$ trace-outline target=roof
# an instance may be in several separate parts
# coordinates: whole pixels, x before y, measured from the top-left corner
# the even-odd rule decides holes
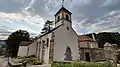
[[[84,35],[80,35],[78,36],[78,40],[79,42],[88,41],[95,41],[88,36]]]
[[[113,46],[109,43],[107,42],[103,45],[106,46]]]
[[[48,32],[36,38],[35,40],[44,36],[52,32],[57,29],[61,26],[64,24],[62,24],[54,28]]]
[[[22,41],[20,44],[20,46],[29,46],[31,43],[31,41]]]
[[[103,45],[106,46],[116,46],[118,44],[112,44],[107,42]]]
[[[59,12],[63,10],[70,14],[73,14],[71,12],[64,7],[62,6],[60,10],[53,16],[55,16],[59,13],[61,13]]]

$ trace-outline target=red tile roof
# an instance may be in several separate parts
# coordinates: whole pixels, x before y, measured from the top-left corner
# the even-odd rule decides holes
[[[78,42],[89,41],[95,41],[88,36],[84,35],[83,35],[79,35],[78,40]]]

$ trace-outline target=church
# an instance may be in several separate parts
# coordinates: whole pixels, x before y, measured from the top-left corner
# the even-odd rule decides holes
[[[105,51],[103,48],[99,48],[94,36],[93,34],[91,39],[90,37],[89,37],[85,35],[78,35],[72,27],[72,17],[71,19],[72,13],[63,6],[62,6],[56,14],[54,15],[55,19],[55,28],[54,28],[50,31],[42,35],[36,39],[32,42],[21,42],[20,47],[19,45],[18,56],[23,56],[36,55],[36,57],[40,59],[43,63],[52,63],[54,61],[82,61],[80,60],[85,61],[91,61],[106,60],[105,55],[106,53],[104,52],[108,50],[105,49]],[[112,55],[114,57],[115,57],[116,53],[114,56]],[[115,50],[116,51],[112,53],[114,53],[117,51]],[[107,47],[109,47],[108,45]]]
[[[42,35],[32,43],[28,46],[26,46],[30,48],[29,49],[25,51],[29,51],[24,53],[28,53],[25,55],[36,55],[41,60],[45,63],[51,63],[53,61],[64,61],[64,60],[68,61],[77,60],[79,59],[78,44],[78,35],[74,30],[72,27],[72,22],[71,17],[72,13],[66,9],[66,8],[62,6],[58,12],[54,15],[55,17],[55,28],[54,28],[50,31]],[[21,55],[23,51],[20,51],[24,49],[19,50],[21,49],[19,49],[18,55],[20,56]]]

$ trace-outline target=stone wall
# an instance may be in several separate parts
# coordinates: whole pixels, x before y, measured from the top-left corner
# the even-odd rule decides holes
[[[94,62],[97,61],[101,61],[105,60],[105,55],[104,50],[99,48],[100,49],[96,48],[89,48],[91,49],[87,48],[81,48],[80,51],[80,60],[85,61],[86,61],[85,51],[86,52],[88,52],[90,56],[90,61]]]
[[[114,60],[114,62],[115,62],[119,61],[117,60],[118,52],[117,50],[103,50],[105,51],[105,55],[106,59],[110,60]]]
[[[91,49],[90,51],[91,55],[91,59],[92,57],[91,61],[101,61],[105,60],[105,54],[103,49]]]
[[[90,56],[90,61],[94,62],[99,61],[108,60],[106,59],[111,59],[115,61],[116,63],[117,61],[118,51],[116,50],[105,50],[101,48],[89,48],[91,49],[87,48],[82,48],[78,49],[80,50],[79,54],[80,52],[80,60],[82,61],[86,61],[86,58],[85,53],[88,52]]]

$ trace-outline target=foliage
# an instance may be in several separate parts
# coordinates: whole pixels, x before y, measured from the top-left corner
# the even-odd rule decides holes
[[[1,48],[0,46],[0,55],[4,55],[5,54],[5,50],[6,46],[5,44],[0,44]]]
[[[98,33],[97,38],[98,43],[100,47],[104,47],[102,46],[107,42],[113,44],[117,44],[119,48],[120,44],[119,46],[120,42],[120,34],[115,32],[104,32],[102,33]]]
[[[47,20],[44,25],[44,28],[43,28],[41,33],[43,34],[50,31],[51,30],[52,30],[53,25],[53,21]]]
[[[103,32],[96,34],[97,33],[88,34],[86,35],[92,38],[92,34],[94,34],[100,48],[104,48],[103,47],[106,42],[113,44],[117,44],[119,48],[120,46],[120,33],[116,32]]]
[[[17,52],[18,52],[19,45],[21,42],[22,41],[29,41],[29,38],[30,36],[28,32],[24,30],[18,30],[9,35],[8,39],[6,41],[7,46],[7,50],[10,56],[13,57],[17,56]]]
[[[4,54],[4,50],[1,46],[0,48],[0,55],[3,55]]]
[[[17,57],[17,59],[24,59],[18,62],[20,63],[24,63],[25,62],[29,64],[36,65],[41,65],[43,63],[39,60],[41,59],[36,58],[35,55],[31,55],[29,56],[21,57]]]
[[[53,62],[52,67],[109,67],[109,64],[105,63],[99,63],[87,62],[82,63],[84,62],[73,62],[71,63],[54,63]]]

